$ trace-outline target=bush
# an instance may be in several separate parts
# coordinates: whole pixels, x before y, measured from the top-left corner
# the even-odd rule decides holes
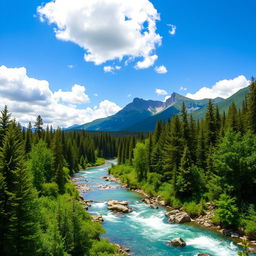
[[[172,198],[172,197],[174,194],[173,186],[171,184],[167,183],[163,183],[162,186],[159,187],[159,193],[158,193],[160,196],[166,203],[171,204]]]
[[[55,197],[59,196],[58,195],[58,191],[59,189],[57,184],[55,183],[44,183],[42,186],[41,194],[44,196]]]
[[[204,201],[199,202],[201,203],[197,203],[193,201],[191,202],[187,202],[183,204],[182,209],[187,212],[187,213],[193,217],[196,217],[201,215],[202,213],[203,215],[204,209]]]
[[[98,241],[96,241],[94,242],[91,249],[90,250],[90,255],[93,256],[105,256],[118,255],[116,254],[117,250],[117,247],[109,242],[109,241],[102,239]]]
[[[213,221],[221,224],[225,226],[237,226],[239,218],[239,214],[237,206],[235,202],[235,198],[233,198],[226,194],[221,194],[220,199],[216,202],[217,208]]]
[[[244,230],[246,235],[251,239],[256,239],[256,222],[252,220],[246,220],[245,224],[245,228]]]

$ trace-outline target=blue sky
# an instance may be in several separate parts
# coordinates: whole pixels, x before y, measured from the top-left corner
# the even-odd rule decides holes
[[[234,81],[232,80],[242,75],[248,79],[255,74],[256,60],[256,35],[255,31],[256,25],[255,15],[256,1],[252,0],[224,0],[207,1],[197,0],[193,1],[185,0],[168,1],[144,0],[140,1],[152,3],[154,8],[160,16],[160,20],[156,20],[156,30],[153,39],[157,41],[156,35],[162,36],[161,46],[155,45],[151,54],[143,53],[141,57],[136,57],[142,48],[137,49],[133,55],[134,59],[126,66],[124,61],[129,58],[124,55],[123,61],[113,60],[107,61],[99,65],[84,60],[84,55],[86,51],[69,37],[65,42],[57,38],[53,29],[57,27],[49,22],[49,14],[44,8],[44,21],[40,21],[37,8],[51,1],[27,0],[0,1],[0,64],[8,68],[15,68],[26,67],[27,77],[48,81],[50,90],[54,93],[60,89],[64,92],[70,92],[73,85],[77,84],[85,87],[85,91],[80,92],[87,96],[73,102],[63,99],[73,95],[67,94],[58,98],[65,106],[70,105],[77,109],[91,108],[90,117],[87,121],[93,118],[93,109],[100,108],[99,104],[105,100],[114,103],[118,106],[123,107],[135,97],[141,97],[145,99],[156,99],[163,100],[165,96],[175,91],[185,95],[189,93],[193,94],[203,87],[212,87],[220,80],[220,87],[231,86],[213,93],[232,91],[246,84],[243,77]],[[107,36],[112,33],[111,15],[117,12],[113,4],[108,13],[103,13],[104,22],[90,21],[90,28],[94,34],[95,38],[104,39],[101,35],[97,35],[93,28],[104,25]],[[14,113],[21,122],[27,122],[31,117],[25,107],[24,99],[16,108],[12,107]],[[143,61],[143,58],[157,54],[158,58],[152,66],[142,69],[134,68],[139,61]],[[123,29],[120,33],[120,38],[116,34],[120,31],[116,30],[113,34],[114,39],[107,42],[119,45],[126,42],[122,37]],[[163,65],[169,71],[164,74],[155,73],[155,68]],[[108,52],[104,49],[104,53],[94,50],[98,60],[103,57],[107,59]],[[110,72],[104,72],[103,67],[113,67],[120,66],[121,69]],[[13,88],[6,76],[3,85],[6,90]],[[173,36],[168,32],[172,28],[166,24],[176,25],[176,32]],[[68,0],[58,0],[60,4],[58,8],[63,9]],[[55,122],[52,117],[45,115],[48,123]],[[71,123],[56,121],[59,126],[69,125]],[[88,39],[76,38],[87,45]],[[156,95],[156,89],[162,89],[162,95]],[[73,121],[83,123],[83,120],[77,118]],[[69,21],[75,31],[74,21]],[[180,91],[180,87],[187,88],[187,91]],[[79,12],[70,18],[79,17]],[[78,27],[83,20],[77,21]],[[0,90],[0,96],[6,94]],[[56,13],[54,19],[60,18]],[[101,44],[95,48],[100,50]],[[36,104],[35,109],[41,110]],[[119,0],[110,0],[114,3]],[[0,89],[2,80],[0,76]],[[75,5],[75,1],[69,0]],[[128,52],[134,52],[130,48]],[[23,112],[27,113],[26,118]],[[102,8],[99,3],[98,8]],[[115,112],[119,108],[114,108]]]

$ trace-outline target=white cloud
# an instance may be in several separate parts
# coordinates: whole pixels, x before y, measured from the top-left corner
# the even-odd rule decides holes
[[[200,89],[195,93],[193,94],[189,93],[185,96],[193,99],[214,98],[218,97],[227,98],[229,97],[241,89],[248,86],[251,82],[247,80],[245,76],[241,75],[233,79],[227,80],[222,80],[218,82],[213,86],[210,88],[204,87]]]
[[[73,69],[75,66],[71,64],[67,66],[68,68]]]
[[[42,115],[45,124],[51,124],[55,127],[66,127],[76,123],[86,123],[98,118],[102,118],[116,113],[121,109],[118,105],[108,100],[103,101],[93,108],[89,107],[81,108],[82,104],[88,102],[89,98],[85,93],[85,87],[80,85],[74,85],[71,91],[65,91],[60,90],[56,92],[51,91],[48,81],[35,79],[28,76],[26,68],[9,68],[5,66],[0,66],[0,108],[2,109],[4,105],[7,105],[13,117],[23,125],[26,125],[29,121],[34,122],[38,114]]]
[[[159,66],[155,68],[155,72],[159,74],[165,74],[169,71],[167,69],[164,65],[160,65],[162,66]]]
[[[170,24],[167,25],[172,29],[168,31],[170,35],[175,35],[176,33],[176,29],[178,28],[174,25]]]
[[[130,98],[132,97],[132,94],[128,94],[127,97]]]
[[[53,0],[37,8],[41,21],[46,21],[50,24],[54,24],[54,30],[58,39],[75,43],[85,50],[84,60],[89,62],[93,62],[97,65],[102,64],[110,60],[121,60],[125,57],[134,59],[139,57],[144,59],[136,64],[137,68],[145,68],[153,65],[148,63],[153,58],[157,59],[153,53],[157,47],[161,45],[162,38],[156,31],[156,22],[161,19],[153,4],[148,0],[72,0]]]
[[[182,91],[187,91],[187,88],[185,87],[181,86],[179,90]]]
[[[114,67],[110,66],[104,66],[103,68],[104,72],[109,73],[109,72],[113,72],[114,71]]]
[[[154,56],[149,56],[145,57],[142,61],[137,62],[136,66],[134,67],[137,69],[145,69],[150,67],[154,65],[155,61],[159,58],[158,57],[157,55],[152,55]]]
[[[166,90],[162,89],[156,89],[155,92],[157,95],[167,95],[168,94]]]
[[[108,73],[108,72],[112,73],[116,70],[121,70],[121,66],[117,66],[119,65],[115,66],[104,66],[103,68],[104,72]]]
[[[54,92],[54,98],[59,102],[61,101],[66,103],[75,104],[85,104],[89,102],[90,101],[89,96],[85,94],[85,87],[80,85],[75,84],[74,86],[73,84],[72,91],[70,92],[65,92],[61,90],[59,90],[56,92]]]

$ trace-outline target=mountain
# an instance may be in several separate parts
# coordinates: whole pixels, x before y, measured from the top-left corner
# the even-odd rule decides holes
[[[218,106],[220,113],[226,112],[227,114],[228,109],[232,102],[233,102],[236,104],[237,108],[241,108],[244,100],[249,91],[249,87],[247,87],[240,90],[228,98],[222,101],[216,103],[217,107]],[[195,120],[199,120],[203,118],[205,115],[207,110],[207,106],[206,106],[192,113]]]
[[[185,103],[188,113],[192,113],[207,106],[209,99],[198,100],[194,100],[178,94],[177,93],[173,93],[169,99],[167,99],[167,101],[163,103],[165,107],[163,111],[152,116],[135,124],[135,125],[128,127],[127,130],[132,131],[153,131],[158,120],[162,120],[166,122],[168,118],[172,118],[175,114],[179,114],[181,110],[183,102]],[[221,98],[217,98],[212,100],[214,104],[218,103],[225,100]]]
[[[159,101],[145,100],[139,98],[135,98],[132,103],[129,104],[116,114],[112,116],[106,118],[98,119],[92,122],[76,127],[76,129],[83,129],[92,131],[119,131],[126,130],[126,128],[135,124],[138,122],[143,120],[163,110],[163,102]]]
[[[143,131],[145,132],[154,130],[157,120],[167,121],[170,117],[170,120],[175,114],[179,114],[181,110],[183,102],[185,103],[188,113],[192,113],[194,119],[198,120],[204,117],[207,110],[207,106],[209,99],[195,100],[188,98],[177,93],[173,93],[165,102],[140,99],[141,98],[136,98],[116,114],[105,118],[95,120],[92,122],[81,125],[76,125],[67,129],[82,129],[90,131],[136,131],[138,132]],[[213,104],[218,105],[220,112],[227,112],[229,106],[233,101],[239,109],[249,89],[245,87],[230,97],[225,99],[219,97],[212,100]]]

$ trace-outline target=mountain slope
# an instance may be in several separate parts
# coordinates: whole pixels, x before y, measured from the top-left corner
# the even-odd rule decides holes
[[[228,109],[232,102],[233,102],[236,104],[237,108],[241,108],[244,100],[246,96],[249,91],[249,87],[247,87],[240,90],[228,98],[222,101],[215,103],[217,102],[212,102],[214,103],[218,106],[220,113],[226,112],[227,114]],[[193,113],[193,116],[195,120],[199,120],[203,118],[205,115],[207,110],[207,106],[204,107],[198,110]]]
[[[99,119],[87,124],[81,125],[75,129],[83,129],[93,131],[119,131],[126,130],[126,128],[133,125],[138,122],[143,120],[162,110],[163,104],[161,101],[143,100],[144,99],[135,98],[132,103],[129,104],[116,114],[112,116],[105,118]]]
[[[127,130],[132,131],[153,131],[158,120],[162,120],[166,122],[168,118],[172,119],[173,116],[180,113],[183,103],[184,102],[187,109],[188,113],[191,113],[199,109],[206,107],[208,103],[209,99],[195,100],[186,97],[173,92],[172,96],[163,104],[166,104],[166,109],[159,113],[139,122],[132,126],[127,128]],[[221,98],[217,98],[212,100],[215,104],[224,100]]]
[[[145,100],[136,98],[129,104],[120,111],[114,115],[106,118],[98,119],[92,122],[71,128],[72,129],[82,129],[90,131],[138,131],[150,131],[154,130],[156,124],[159,119],[166,121],[170,118],[171,119],[175,114],[179,114],[181,110],[183,102],[185,103],[188,113],[192,113],[194,119],[198,120],[204,117],[207,110],[207,106],[209,99],[195,100],[188,98],[177,93],[173,93],[170,98],[163,102],[159,101]],[[229,106],[233,101],[239,109],[249,89],[248,88],[244,88],[227,99],[217,98],[211,101],[218,106],[221,112],[227,112]]]

